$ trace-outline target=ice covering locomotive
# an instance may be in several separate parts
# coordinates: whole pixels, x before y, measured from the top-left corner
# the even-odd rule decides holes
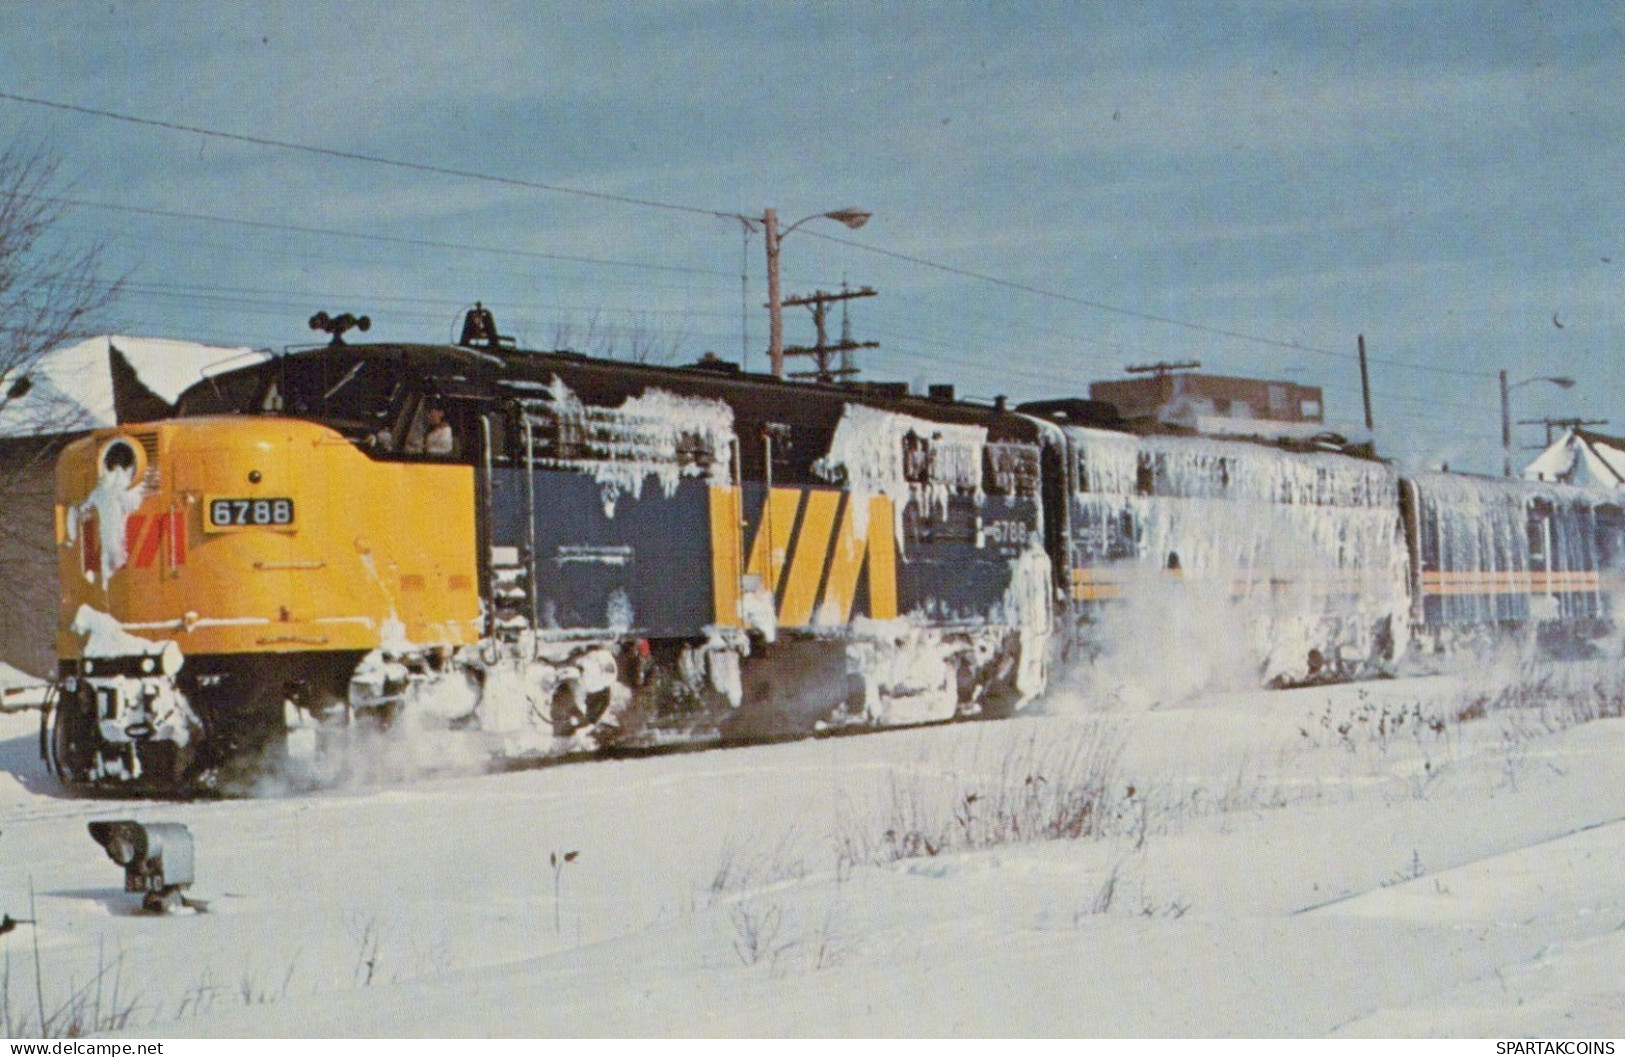
[[[673,368],[517,349],[476,317],[459,345],[343,344],[341,323],[320,315],[334,341],[210,375],[183,393],[174,418],[94,432],[66,449],[58,468],[60,698],[42,738],[51,764],[70,785],[171,789],[227,780],[279,752],[288,730],[430,721],[486,739],[502,755],[544,755],[700,739],[744,739],[1010,714],[1040,696],[1059,657],[1086,656],[1117,608],[1136,598],[1164,597],[1177,606],[1203,591],[1239,608],[1235,647],[1267,682],[1353,677],[1389,669],[1407,650],[1516,629],[1582,645],[1609,626],[1603,574],[1619,552],[1625,516],[1581,490],[1440,475],[1402,479],[1387,463],[1346,454],[1125,431],[1106,407],[1074,399],[1009,408],[910,395],[903,386],[788,383],[714,361]]]

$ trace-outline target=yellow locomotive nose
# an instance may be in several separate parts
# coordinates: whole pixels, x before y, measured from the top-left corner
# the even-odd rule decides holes
[[[472,468],[465,465],[376,462],[346,438],[319,424],[284,418],[227,416],[186,419],[91,435],[70,446],[59,462],[57,504],[61,596],[57,654],[85,701],[81,744],[64,747],[74,773],[144,776],[152,769],[141,759],[165,757],[162,770],[194,766],[194,744],[205,730],[252,743],[259,725],[281,729],[285,702],[319,708],[344,700],[348,675],[389,637],[452,649],[478,641],[480,619],[475,558]],[[436,516],[419,518],[426,497],[434,497]]]

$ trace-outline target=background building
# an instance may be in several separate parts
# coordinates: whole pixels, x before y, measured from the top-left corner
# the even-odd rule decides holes
[[[1202,419],[1257,419],[1286,423],[1324,423],[1322,389],[1285,381],[1263,380],[1186,372],[1165,372],[1134,378],[1090,383],[1089,398],[1112,403],[1124,419],[1140,425],[1149,419],[1163,424],[1200,428]]]

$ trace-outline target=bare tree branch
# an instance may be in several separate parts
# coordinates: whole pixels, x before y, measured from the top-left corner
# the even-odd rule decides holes
[[[6,416],[6,437],[0,437],[0,571],[0,656],[42,676],[51,670],[50,615],[57,605],[53,500],[54,463],[64,435],[92,426],[77,393],[63,392],[37,371],[42,359],[60,347],[91,337],[102,313],[121,296],[123,282],[104,280],[104,244],[85,245],[66,236],[57,159],[40,144],[16,141],[0,150],[0,416]]]
[[[582,326],[570,318],[562,317],[555,322],[553,332],[554,349],[570,349],[604,359],[624,359],[634,363],[664,365],[676,364],[685,358],[684,347],[692,342],[687,332],[668,332],[646,317],[639,315],[626,327],[606,321],[601,311],[594,311]]]
[[[56,194],[59,164],[43,146],[15,141],[0,151],[0,413],[31,390],[30,372],[50,351],[92,335],[100,314],[120,298],[123,280],[104,280],[105,248],[103,244],[78,245],[62,237],[63,206]],[[72,401],[60,401],[60,409],[45,405],[32,415],[40,432],[63,432],[85,426],[82,422],[52,420],[54,411],[69,415]]]

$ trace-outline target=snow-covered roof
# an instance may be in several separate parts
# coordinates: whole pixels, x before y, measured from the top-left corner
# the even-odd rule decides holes
[[[1562,482],[1590,488],[1613,489],[1625,487],[1625,440],[1580,429],[1570,429],[1524,468],[1521,475],[1526,480]]]
[[[183,390],[203,377],[205,370],[235,359],[243,365],[253,358],[268,358],[269,352],[242,347],[224,347],[177,340],[108,335],[95,337],[51,352],[24,371],[9,371],[0,381],[1,394],[25,375],[31,384],[24,394],[0,402],[0,437],[22,437],[53,434],[115,425],[120,421],[114,367],[116,352],[133,372],[140,386],[166,404],[173,405]]]

